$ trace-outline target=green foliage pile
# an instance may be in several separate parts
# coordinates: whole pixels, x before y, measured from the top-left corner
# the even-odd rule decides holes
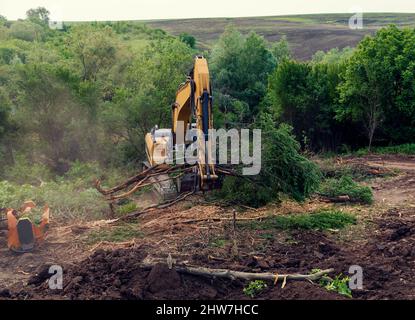
[[[343,176],[338,179],[334,178],[327,179],[321,184],[320,193],[325,196],[332,197],[345,196],[349,196],[351,202],[359,202],[365,204],[371,204],[373,201],[373,194],[371,188],[367,186],[363,186],[353,181],[352,177],[348,176]]]
[[[305,214],[294,214],[279,216],[268,218],[260,222],[253,222],[247,225],[249,228],[259,230],[279,229],[286,230],[302,229],[307,230],[316,230],[339,229],[345,228],[348,225],[356,223],[356,218],[348,213],[338,211],[322,210],[316,212]]]
[[[251,179],[245,179],[237,177],[226,177],[221,190],[216,194],[222,199],[227,202],[234,203],[239,203],[254,207],[258,207],[270,202],[279,200],[281,194],[285,194],[298,201],[302,201],[318,189],[321,176],[319,169],[315,164],[300,154],[300,145],[295,139],[291,132],[291,128],[285,125],[275,127],[270,115],[264,113],[258,121],[258,125],[262,130],[262,159],[261,170],[259,174]]]

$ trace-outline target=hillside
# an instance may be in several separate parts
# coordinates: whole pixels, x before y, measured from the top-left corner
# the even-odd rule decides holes
[[[253,30],[262,35],[269,41],[278,41],[283,35],[287,37],[295,57],[301,60],[310,59],[317,50],[326,50],[336,47],[342,48],[348,46],[354,46],[367,34],[372,34],[378,29],[393,23],[400,26],[415,26],[415,14],[385,13],[372,13],[364,15],[364,28],[360,30],[353,30],[349,28],[348,23],[351,14],[330,14],[260,17],[192,19],[145,21],[149,26],[162,29],[174,35],[178,35],[183,32],[189,33],[196,37],[200,49],[209,49],[222,33],[227,25],[231,24],[236,26],[243,34]]]

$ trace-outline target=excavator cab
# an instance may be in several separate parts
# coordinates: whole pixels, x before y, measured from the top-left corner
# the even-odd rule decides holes
[[[36,205],[31,201],[27,201],[23,206],[20,211],[15,210],[10,208],[6,209],[6,213],[8,232],[8,245],[9,249],[15,252],[22,253],[29,252],[33,250],[36,244],[43,241],[49,225],[50,211],[47,205],[43,208],[43,213],[39,221],[32,221],[27,215]]]

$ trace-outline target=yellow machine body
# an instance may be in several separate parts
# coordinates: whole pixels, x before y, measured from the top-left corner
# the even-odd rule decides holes
[[[206,59],[201,56],[197,56],[194,61],[194,65],[190,73],[185,82],[181,84],[176,94],[175,101],[172,106],[172,129],[159,129],[156,127],[149,133],[145,137],[147,157],[150,167],[161,163],[171,155],[168,154],[169,146],[176,148],[179,146],[184,146],[190,142],[185,140],[190,129],[197,129],[198,135],[198,158],[197,160],[199,177],[198,182],[200,189],[208,189],[211,182],[213,183],[218,178],[215,172],[215,166],[211,158],[212,146],[212,142],[209,138],[209,130],[213,128],[212,103],[212,94],[208,64]],[[182,135],[180,130],[184,131]]]

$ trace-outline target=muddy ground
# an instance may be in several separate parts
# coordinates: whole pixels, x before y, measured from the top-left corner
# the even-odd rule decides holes
[[[191,265],[251,272],[296,273],[309,273],[314,269],[334,268],[333,276],[347,273],[351,264],[363,267],[363,290],[353,290],[353,299],[415,299],[415,159],[410,157],[386,156],[374,157],[341,159],[341,165],[356,164],[371,167],[394,169],[395,175],[371,179],[364,182],[374,187],[375,204],[371,206],[325,203],[315,199],[301,205],[288,202],[255,210],[249,209],[237,213],[237,227],[234,233],[232,218],[232,208],[223,208],[201,202],[199,198],[162,211],[154,211],[139,217],[136,225],[142,236],[121,243],[101,242],[90,244],[84,240],[92,231],[113,228],[104,221],[80,225],[52,226],[50,235],[45,243],[33,253],[22,255],[13,254],[5,249],[4,237],[0,237],[0,299],[232,299],[249,299],[242,291],[247,282],[205,278],[179,274],[163,265],[158,265],[150,270],[141,268],[140,263],[146,258],[166,258],[169,254],[175,259]],[[260,221],[262,217],[289,213],[310,212],[318,208],[333,206],[338,209],[354,213],[358,218],[357,224],[343,230],[317,231],[304,231],[258,230],[244,227],[253,221]],[[335,292],[327,291],[318,284],[305,281],[288,281],[283,290],[280,283],[269,285],[256,299],[348,299]],[[52,264],[62,265],[64,272],[64,290],[51,291],[47,286],[48,267]]]

